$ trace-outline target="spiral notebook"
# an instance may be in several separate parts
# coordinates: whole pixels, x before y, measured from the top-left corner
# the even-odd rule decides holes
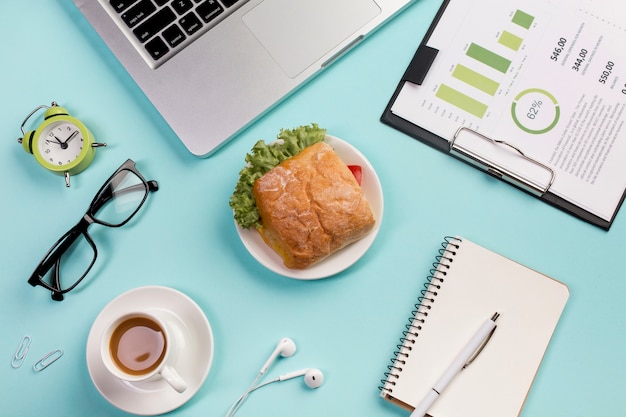
[[[458,374],[427,413],[434,417],[511,417],[519,415],[569,295],[567,285],[461,237],[448,237],[444,241],[409,321],[380,388],[383,398],[407,410],[412,411],[483,322],[496,312],[500,313],[495,332],[473,363]]]

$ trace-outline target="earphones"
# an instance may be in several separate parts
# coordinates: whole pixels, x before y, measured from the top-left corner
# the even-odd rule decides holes
[[[261,368],[255,379],[246,391],[235,401],[227,412],[226,417],[232,417],[238,410],[249,395],[258,389],[270,384],[296,378],[303,376],[304,381],[307,386],[312,389],[319,388],[323,383],[324,378],[322,373],[319,369],[313,368],[307,368],[285,374],[261,384],[259,384],[260,380],[278,357],[290,357],[294,355],[296,351],[296,346],[292,339],[288,338],[282,338],[278,343],[276,347],[268,359]]]
[[[292,339],[288,338],[282,338],[278,343],[276,347],[272,353],[259,372],[261,375],[265,373],[280,354],[281,357],[289,357],[293,356],[296,351],[296,346]]]

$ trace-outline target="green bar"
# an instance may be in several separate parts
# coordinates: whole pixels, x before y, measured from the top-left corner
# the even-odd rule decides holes
[[[466,55],[479,61],[505,74],[511,63],[511,61],[476,44],[472,43],[467,50]]]
[[[493,96],[496,93],[499,86],[499,83],[474,71],[473,70],[462,65],[458,64],[452,73],[452,76],[484,92]]]
[[[523,39],[507,31],[503,31],[498,41],[501,44],[515,51],[519,49],[522,43]]]
[[[438,89],[435,96],[477,117],[482,118],[487,110],[488,106],[442,83]]]
[[[529,29],[531,25],[534,20],[534,17],[520,10],[517,10],[514,15],[512,19],[512,22],[527,29]]]

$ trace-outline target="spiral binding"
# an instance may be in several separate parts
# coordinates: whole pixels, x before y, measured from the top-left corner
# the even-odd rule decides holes
[[[385,379],[380,380],[383,385],[378,387],[382,396],[393,396],[393,388],[396,384],[399,378],[405,364],[411,354],[412,346],[416,341],[423,326],[434,303],[439,291],[443,286],[447,272],[450,268],[462,240],[456,237],[446,236],[441,244],[442,248],[438,250],[439,255],[435,257],[435,261],[431,270],[430,268],[429,274],[419,297],[409,318],[398,344],[390,360],[391,364],[387,366],[388,371],[384,373]]]

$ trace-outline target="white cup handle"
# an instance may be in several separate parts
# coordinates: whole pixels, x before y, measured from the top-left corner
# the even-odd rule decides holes
[[[187,387],[187,385],[175,369],[167,365],[161,370],[160,374],[164,380],[178,392],[181,393],[185,391]]]

